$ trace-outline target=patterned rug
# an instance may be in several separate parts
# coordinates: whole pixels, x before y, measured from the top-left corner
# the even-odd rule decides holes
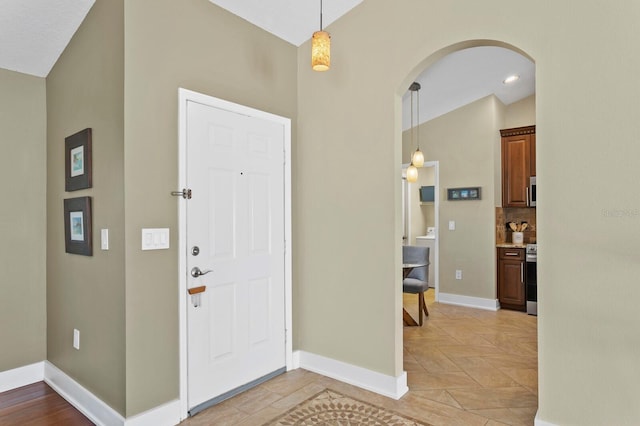
[[[343,395],[330,389],[326,389],[295,407],[276,419],[269,422],[263,426],[316,426],[320,425],[333,426],[428,426],[431,425],[418,421]]]

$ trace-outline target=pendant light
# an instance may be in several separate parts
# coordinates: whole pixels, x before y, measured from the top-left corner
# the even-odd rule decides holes
[[[420,87],[419,83],[414,82],[409,89],[411,93],[410,101],[411,105],[411,112],[410,117],[411,121],[410,132],[410,140],[411,148],[413,148],[414,136],[414,123],[413,125],[414,111],[413,107],[414,105],[414,92],[418,91]],[[414,163],[414,154],[411,159],[410,164],[406,171],[406,178],[408,182],[413,183],[417,182],[418,176],[418,171],[416,166]]]
[[[421,89],[421,85],[415,81],[410,87],[411,92],[412,90],[412,96],[414,91],[417,93],[417,117],[416,130],[417,136],[416,140],[417,144],[417,150],[413,153],[412,158],[412,162],[415,167],[422,167],[424,164],[424,155],[419,146],[420,139],[419,135],[420,121],[420,99],[419,90]],[[412,97],[412,107],[413,105],[413,95]]]
[[[327,71],[330,67],[330,34],[322,29],[322,0],[320,0],[320,31],[313,32],[312,41],[312,69],[315,71]]]

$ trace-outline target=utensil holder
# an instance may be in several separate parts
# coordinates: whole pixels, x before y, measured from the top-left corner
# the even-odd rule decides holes
[[[513,232],[512,235],[512,243],[515,244],[523,244],[523,232]]]

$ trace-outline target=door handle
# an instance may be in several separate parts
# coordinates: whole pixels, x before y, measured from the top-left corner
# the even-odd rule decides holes
[[[197,267],[193,267],[190,272],[192,277],[197,278],[203,275],[205,275],[211,272],[212,272],[212,270],[208,270],[204,271],[200,270],[200,268],[196,266]]]
[[[525,263],[521,262],[521,269],[520,267],[521,271],[521,283],[524,283],[524,264]]]

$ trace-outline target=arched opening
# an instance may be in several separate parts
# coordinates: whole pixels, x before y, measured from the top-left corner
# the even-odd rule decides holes
[[[498,83],[505,91],[477,91],[454,101],[442,98],[459,96],[459,88],[473,92],[473,83],[463,79],[453,91],[430,92],[428,78],[440,78],[432,70],[443,71],[441,65],[448,61],[448,66],[460,65],[450,58],[474,51],[482,63],[482,55],[487,54],[485,61],[496,61],[492,54],[511,56],[535,69],[532,58],[524,52],[508,44],[487,40],[477,40],[459,43],[442,49],[420,62],[403,82],[398,95],[406,99],[407,89],[415,80],[422,85],[422,100],[448,105],[425,112],[418,119],[420,148],[428,162],[438,164],[439,176],[435,176],[435,203],[422,203],[416,206],[404,200],[403,209],[424,217],[410,222],[420,228],[411,232],[406,237],[410,245],[430,245],[432,254],[430,261],[436,272],[430,278],[432,290],[425,292],[430,315],[418,332],[408,326],[404,328],[404,370],[408,371],[409,388],[421,389],[422,381],[447,378],[441,390],[454,398],[446,387],[466,386],[475,383],[496,387],[511,385],[522,388],[527,397],[534,398],[537,392],[537,369],[534,379],[508,376],[514,372],[499,364],[501,358],[507,365],[512,361],[500,352],[509,344],[499,332],[483,335],[482,321],[502,321],[502,316],[507,315],[528,345],[527,359],[531,361],[530,374],[537,366],[535,339],[537,332],[536,319],[525,312],[494,312],[500,308],[498,301],[498,245],[511,242],[511,233],[503,229],[508,221],[527,222],[530,227],[525,242],[535,242],[536,228],[535,209],[505,207],[502,197],[501,129],[535,125],[535,76],[527,76],[521,84],[508,87],[502,82],[509,74],[518,73],[517,69],[505,67]],[[402,163],[406,166],[417,147],[411,144],[406,118],[398,132],[402,133]],[[414,295],[403,294],[403,306],[414,318],[419,310]],[[413,201],[419,203],[418,190],[424,182],[419,180],[413,187],[403,189],[403,193],[415,194]],[[433,227],[435,242],[429,242],[426,238]],[[486,72],[483,68],[470,65],[471,71]],[[494,359],[481,353],[495,350]],[[533,85],[533,90],[522,90],[523,84]],[[521,93],[511,96],[511,89],[520,89]],[[455,383],[446,383],[455,376]],[[433,324],[437,331],[428,330]],[[523,273],[523,295],[525,286]]]

